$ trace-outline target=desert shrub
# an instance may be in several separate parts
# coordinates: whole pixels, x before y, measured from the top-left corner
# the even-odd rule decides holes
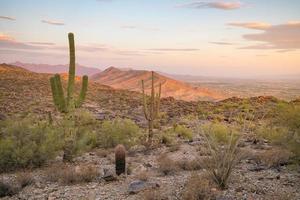
[[[279,146],[290,151],[295,155],[291,158],[299,163],[300,161],[300,105],[284,104],[280,104],[276,109],[275,113],[277,117],[276,117],[268,124],[266,124],[257,129],[256,133],[259,138],[267,139],[269,141],[274,145]]]
[[[177,167],[176,162],[171,159],[166,155],[168,154],[162,154],[162,155],[158,157],[157,161],[158,165],[158,169],[160,173],[161,172],[164,175],[169,175],[174,174],[178,169],[178,165]]]
[[[45,170],[45,177],[47,181],[55,182],[59,182],[63,184],[69,185],[70,184],[75,184],[85,182],[90,182],[96,179],[99,175],[99,173],[96,167],[97,166],[92,165],[78,166],[73,166],[64,164],[62,165],[54,165]]]
[[[184,189],[182,193],[182,199],[185,200],[211,200],[216,198],[216,194],[210,189],[213,187],[213,184],[208,178],[203,175],[199,175],[195,173],[193,173],[189,178],[186,183]]]
[[[110,148],[114,147],[118,144],[122,144],[128,148],[138,143],[139,139],[141,135],[141,131],[137,125],[131,120],[127,119],[114,119],[116,120],[108,121],[104,121],[98,134],[98,143],[102,146],[106,148]]]
[[[192,130],[183,125],[178,125],[176,124],[171,128],[164,130],[160,135],[161,144],[162,143],[170,146],[173,145],[175,143],[175,139],[178,137],[185,139],[192,140],[193,136]]]
[[[174,129],[174,133],[179,137],[190,140],[192,140],[193,136],[192,130],[183,125],[175,125],[173,129]]]
[[[17,184],[18,183],[21,187],[22,188],[23,188],[34,183],[34,179],[31,173],[27,172],[20,172],[22,173],[18,173],[16,177]]]
[[[162,191],[154,189],[147,189],[149,190],[145,190],[142,195],[144,200],[167,200],[168,198],[166,196],[162,195]]]
[[[169,149],[170,152],[174,152],[180,150],[181,147],[180,144],[174,144],[170,146]]]
[[[260,163],[265,165],[269,167],[275,167],[275,168],[288,163],[291,156],[292,155],[290,151],[280,148],[274,148],[270,150],[267,150],[257,155],[258,161]]]
[[[37,118],[32,116],[27,117],[22,119],[9,119],[1,123],[0,134],[0,171],[2,172],[30,166],[34,167],[36,166],[40,166],[50,159],[54,157],[61,145],[60,141],[60,136],[51,125],[49,125],[47,121],[41,120]]]
[[[92,115],[88,112],[81,109],[79,109],[71,113],[66,114],[60,119],[56,121],[55,125],[56,131],[62,135],[61,141],[63,142],[62,148],[64,151],[64,160],[71,161],[73,157],[82,153],[90,150],[97,145],[97,135],[96,133],[99,127],[98,123]]]
[[[176,162],[176,165],[183,170],[191,171],[194,170],[198,170],[202,169],[202,164],[200,158],[195,159],[191,160],[184,159]]]
[[[164,144],[168,146],[172,146],[175,142],[174,136],[171,131],[164,131],[160,136],[160,140],[162,144]]]
[[[19,188],[14,187],[11,183],[8,183],[0,180],[0,198],[3,197],[8,196],[12,196],[18,193],[19,192]]]
[[[228,128],[224,129],[226,131],[222,133],[226,136],[220,136],[219,129],[215,129],[207,129],[210,130],[203,135],[205,141],[205,145],[207,148],[210,156],[205,159],[201,162],[203,167],[208,171],[208,173],[212,179],[221,189],[225,189],[230,178],[232,171],[242,158],[241,154],[238,147],[238,137]],[[216,130],[218,132],[213,132]],[[222,129],[223,130],[223,126]]]
[[[201,129],[203,134],[212,139],[216,142],[222,144],[227,144],[231,142],[232,139],[234,143],[239,137],[239,135],[237,131],[231,127],[224,125],[226,124],[220,123],[211,123],[204,125]]]

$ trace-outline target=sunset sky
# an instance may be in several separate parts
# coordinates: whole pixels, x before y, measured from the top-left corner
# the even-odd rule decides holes
[[[75,33],[77,59],[77,63],[87,66],[103,69],[110,66],[157,70],[169,73],[218,76],[248,77],[263,76],[267,75],[300,74],[300,0],[243,0],[239,1],[229,0],[225,1],[161,0],[0,0],[0,62],[13,62],[18,61],[34,63],[57,64],[68,64],[67,32]]]

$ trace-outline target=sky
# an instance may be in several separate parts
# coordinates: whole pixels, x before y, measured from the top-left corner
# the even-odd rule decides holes
[[[57,64],[68,64],[68,44],[67,33],[72,31],[75,35],[76,51],[76,62],[86,66],[104,69],[110,66],[125,68],[143,69],[160,71],[175,74],[183,74],[213,76],[238,77],[276,76],[290,74],[300,74],[300,0],[210,0],[204,1],[192,0],[33,0],[0,0],[0,62],[8,63],[18,61],[30,63]]]

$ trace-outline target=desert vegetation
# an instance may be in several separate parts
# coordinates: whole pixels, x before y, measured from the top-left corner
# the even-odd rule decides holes
[[[70,65],[67,83],[59,73],[53,76],[36,74],[6,65],[0,67],[3,72],[0,76],[1,90],[0,102],[6,106],[0,106],[0,197],[15,199],[87,199],[191,199],[299,199],[300,136],[300,105],[298,100],[288,102],[271,97],[232,98],[217,102],[201,101],[190,102],[169,98],[161,98],[162,89],[160,83],[156,94],[153,72],[151,76],[150,96],[146,94],[143,81],[141,93],[116,90],[99,85],[93,82],[89,83],[86,75],[82,79],[75,77],[75,62],[74,35],[69,33],[70,57]],[[40,102],[30,106],[31,98],[18,98],[27,94],[32,83],[38,88],[29,94],[36,92]],[[25,85],[22,92],[19,85]],[[82,85],[78,84],[78,80],[82,80]],[[66,87],[67,95],[63,95]]]

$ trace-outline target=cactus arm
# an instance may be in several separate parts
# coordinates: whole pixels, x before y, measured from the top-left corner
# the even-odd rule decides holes
[[[156,101],[155,114],[155,118],[157,118],[159,114],[160,106],[161,91],[161,82],[159,85],[159,90],[156,96]]]
[[[58,92],[56,83],[55,78],[56,77],[51,77],[50,80],[50,82],[52,94],[54,104],[57,108],[59,107]]]
[[[73,96],[74,91],[75,77],[75,46],[74,37],[73,33],[69,33],[68,35],[69,43],[69,47],[70,61],[69,72],[68,81],[67,98],[67,102],[68,106],[73,106],[72,104],[74,103]]]
[[[148,110],[146,97],[144,85],[144,80],[141,81],[142,85],[142,89],[143,101],[143,110],[146,120],[149,120]]]
[[[154,113],[155,109],[154,111],[155,101],[155,97],[154,82],[154,73],[152,70],[151,75],[152,73],[151,82],[151,102],[150,107],[151,105],[150,110],[150,117],[153,121],[154,117]]]
[[[82,87],[80,93],[76,102],[76,106],[77,108],[80,107],[85,99],[87,91],[88,83],[88,76],[84,75],[86,76],[83,76],[82,81]]]
[[[65,99],[62,85],[61,81],[60,76],[61,75],[57,74],[54,76],[55,82],[55,84],[57,88],[57,95],[58,103],[58,107],[61,112],[66,112],[68,111],[67,108]]]

